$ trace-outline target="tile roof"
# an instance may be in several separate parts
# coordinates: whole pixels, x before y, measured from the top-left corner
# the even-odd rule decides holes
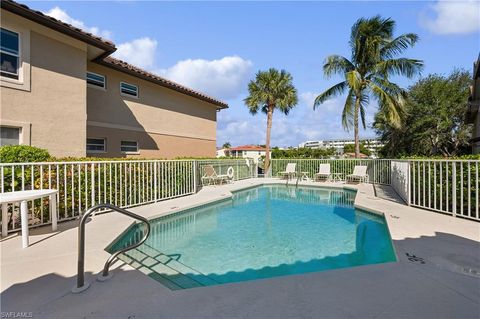
[[[110,53],[114,52],[116,48],[113,42],[104,39],[91,33],[85,31],[70,24],[66,23],[44,14],[42,12],[31,9],[27,6],[11,0],[1,0],[1,8],[45,26],[60,32],[104,50]]]
[[[96,63],[110,67],[122,72],[124,72],[143,79],[160,85],[174,90],[194,97],[216,105],[221,109],[228,108],[228,104],[224,102],[209,96],[203,93],[194,90],[177,83],[154,74],[118,59],[109,56],[103,59],[95,61]]]
[[[256,145],[241,145],[243,146],[239,146],[228,149],[230,151],[263,151],[267,150],[263,147]]]

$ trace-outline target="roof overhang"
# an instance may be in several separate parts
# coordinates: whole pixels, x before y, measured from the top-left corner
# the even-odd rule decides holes
[[[69,24],[60,21],[52,17],[46,15],[39,11],[35,11],[24,5],[8,0],[1,0],[1,8],[12,13],[27,19],[76,39],[94,47],[95,48],[90,48],[90,55],[96,57],[107,56],[116,51],[115,45],[111,42],[103,39],[90,33],[84,31]]]

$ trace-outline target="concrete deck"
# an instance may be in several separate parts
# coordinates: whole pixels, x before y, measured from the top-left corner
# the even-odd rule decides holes
[[[114,277],[105,283],[94,280],[109,255],[103,249],[131,224],[131,220],[118,214],[104,214],[95,216],[87,225],[86,262],[87,281],[91,282],[91,288],[80,294],[69,293],[76,280],[77,222],[61,223],[56,233],[47,227],[32,230],[30,238],[31,246],[26,249],[21,249],[21,235],[13,234],[0,242],[1,256],[1,303],[2,319],[10,312],[30,314],[35,318],[288,318],[480,318],[480,223],[405,206],[397,202],[376,197],[372,185],[362,184],[353,187],[358,189],[355,206],[385,215],[392,237],[398,258],[397,262],[213,286],[173,291],[125,264],[118,262],[113,267]],[[276,183],[279,179],[250,179],[227,185],[206,187],[197,194],[134,208],[133,212],[149,217],[166,214],[231,196],[231,191],[265,183]],[[344,184],[302,182],[301,184],[344,188]]]

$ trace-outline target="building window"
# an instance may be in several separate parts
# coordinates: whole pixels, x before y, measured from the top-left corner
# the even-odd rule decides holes
[[[123,82],[121,82],[120,85],[121,94],[136,97],[138,97],[138,87],[135,85],[130,84]]]
[[[138,143],[137,141],[121,141],[121,152],[128,153],[137,153],[139,152]]]
[[[9,145],[19,145],[20,143],[20,128],[10,127],[6,127],[2,126],[1,128],[0,126],[0,146]]]
[[[91,72],[87,72],[86,79],[88,84],[95,87],[105,88],[105,76],[101,75]]]
[[[92,153],[102,153],[106,152],[106,140],[104,139],[91,138],[87,138],[87,143],[86,148],[87,152]]]
[[[0,49],[1,59],[0,63],[1,67],[1,76],[19,80],[20,57],[19,34],[5,29],[1,27],[1,44]]]

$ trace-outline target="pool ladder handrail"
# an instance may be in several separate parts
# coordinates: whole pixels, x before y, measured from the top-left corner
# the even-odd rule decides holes
[[[84,291],[89,287],[89,283],[85,283],[84,276],[85,246],[85,224],[89,216],[96,211],[100,209],[105,209],[117,212],[143,222],[146,226],[146,230],[144,235],[140,241],[119,250],[114,253],[107,259],[102,272],[98,279],[100,282],[110,278],[111,274],[109,276],[109,268],[118,255],[135,248],[139,246],[145,242],[150,234],[151,226],[148,220],[145,218],[129,211],[110,204],[99,204],[89,209],[82,215],[78,229],[78,254],[77,277],[77,285],[72,290],[73,293],[78,293]]]

